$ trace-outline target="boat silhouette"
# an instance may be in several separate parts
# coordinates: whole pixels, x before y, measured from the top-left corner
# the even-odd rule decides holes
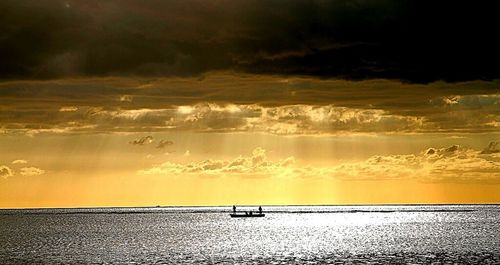
[[[259,205],[259,210],[256,214],[252,211],[247,212],[247,211],[242,212],[238,213],[235,206],[233,206],[233,213],[232,213],[229,215],[233,218],[239,218],[256,217],[265,217],[265,215],[266,214],[262,213],[262,209]]]
[[[265,214],[263,213],[247,214],[249,213],[232,213],[229,215],[233,218],[238,218],[255,217],[265,217]]]

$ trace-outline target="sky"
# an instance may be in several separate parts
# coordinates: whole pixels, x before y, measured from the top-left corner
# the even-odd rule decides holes
[[[473,203],[500,203],[500,53],[494,2],[452,1],[262,1],[252,0],[118,1],[0,0],[0,166],[0,208],[207,205],[250,205]]]

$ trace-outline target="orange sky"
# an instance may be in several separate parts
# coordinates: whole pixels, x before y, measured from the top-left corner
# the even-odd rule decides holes
[[[186,179],[167,179],[163,177],[149,177],[138,180],[136,176],[124,177],[105,176],[79,178],[71,177],[57,177],[51,180],[45,179],[28,184],[24,181],[16,181],[0,187],[2,198],[0,204],[1,208],[60,207],[130,206],[181,205],[249,205],[325,204],[363,204],[468,203],[498,203],[500,185],[441,183],[422,183],[404,180],[380,181],[344,181],[317,179],[285,180],[263,179],[200,179],[195,177]]]
[[[139,206],[170,205],[323,204],[470,203],[499,203],[500,191],[497,153],[488,153],[487,142],[498,134],[469,134],[452,137],[444,135],[377,135],[297,136],[245,133],[157,133],[151,134],[143,144],[133,144],[144,138],[144,133],[91,135],[63,135],[1,136],[0,144],[5,148],[0,157],[8,171],[0,180],[0,208],[56,207]],[[158,148],[159,139],[169,139],[172,143],[162,148]]]
[[[186,77],[148,79],[124,77],[66,79],[38,81],[10,81],[0,82],[0,179],[0,204],[1,208],[172,205],[294,204],[444,203],[500,203],[500,165],[498,109],[499,95],[494,88],[499,81],[480,81],[457,83],[434,82],[429,84],[411,84],[387,80],[348,81],[214,72],[201,79]],[[419,90],[423,93],[407,93]]]

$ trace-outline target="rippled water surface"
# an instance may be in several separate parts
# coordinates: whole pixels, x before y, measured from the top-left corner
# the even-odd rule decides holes
[[[0,210],[0,264],[39,263],[69,263],[73,264],[104,263],[166,263],[332,263],[336,262],[358,263],[362,262],[383,263],[419,263],[448,262],[490,264],[500,264],[500,206],[364,206],[346,207],[326,206],[306,207],[302,206],[264,207],[266,218],[230,218],[228,214],[230,209],[225,207],[167,208],[52,209],[16,210]]]

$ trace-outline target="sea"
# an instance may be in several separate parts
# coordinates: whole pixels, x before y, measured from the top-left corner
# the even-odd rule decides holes
[[[254,218],[231,218],[232,207],[175,207],[119,208],[39,209],[18,209],[0,210],[0,264],[500,264],[500,205],[381,205],[375,206],[262,206],[266,217]],[[238,206],[237,211],[256,211],[258,206]]]

